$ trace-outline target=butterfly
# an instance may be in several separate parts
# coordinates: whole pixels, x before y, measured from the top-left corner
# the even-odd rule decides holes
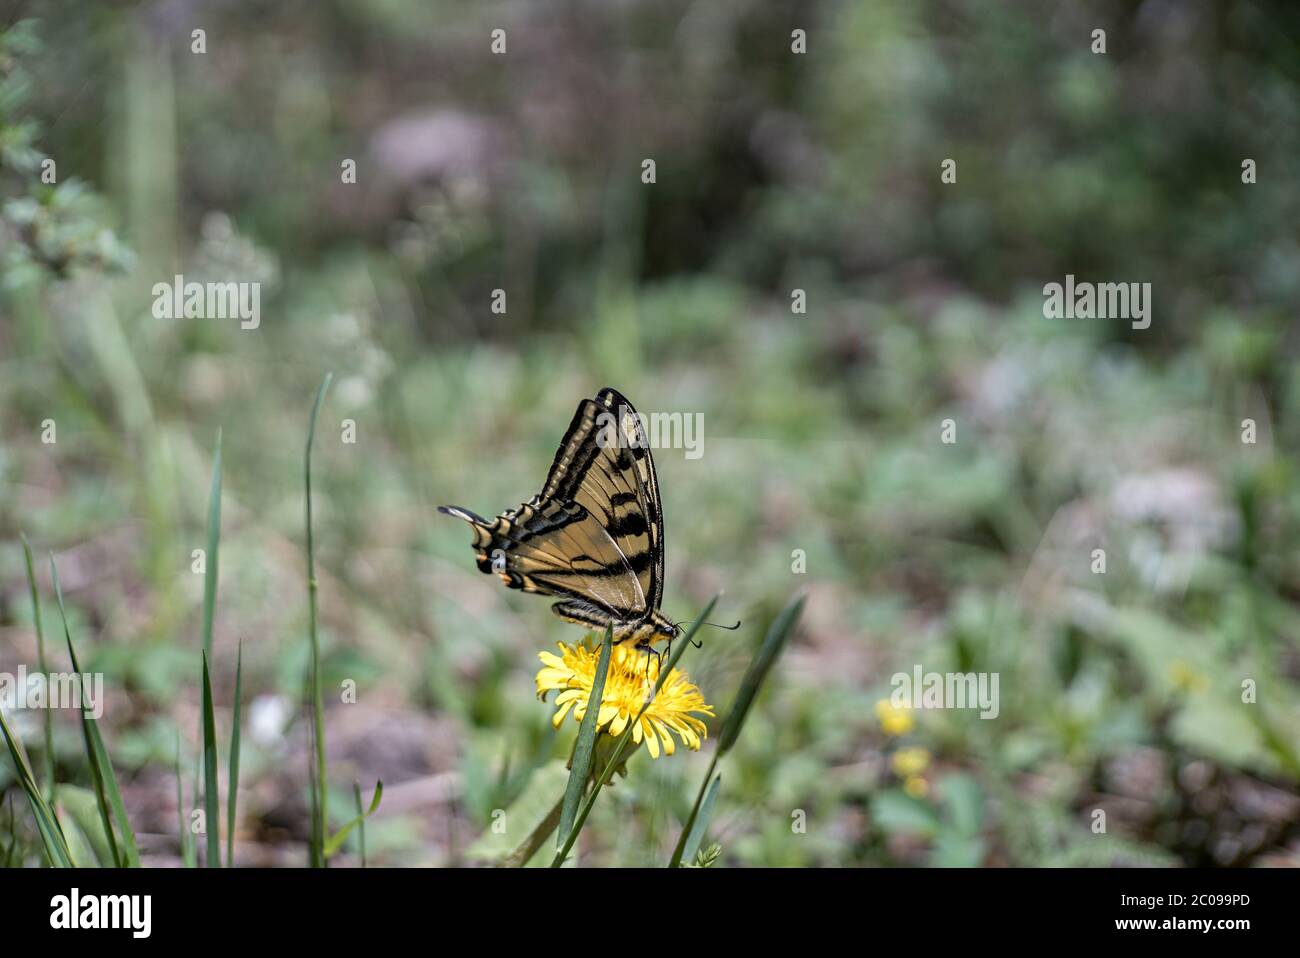
[[[558,449],[541,492],[490,521],[460,506],[440,506],[439,511],[470,523],[479,571],[498,575],[508,587],[560,599],[551,608],[562,619],[601,630],[611,625],[614,643],[631,641],[639,648],[648,648],[656,641],[675,638],[682,630],[659,611],[664,583],[664,550],[661,503],[654,463],[642,420],[629,401],[616,390],[608,387],[580,403]]]

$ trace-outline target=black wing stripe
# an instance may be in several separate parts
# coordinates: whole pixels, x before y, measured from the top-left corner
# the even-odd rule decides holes
[[[648,587],[645,591],[647,608],[656,611],[661,604],[664,574],[664,548],[660,497],[652,454],[639,416],[629,401],[616,390],[606,386],[598,394],[595,401],[604,408],[627,414],[631,419],[638,442],[629,450],[620,448],[621,458],[628,463],[631,474],[634,478],[636,500],[648,524],[650,554],[645,561],[638,559],[635,564],[629,555],[629,563],[639,573],[649,570]]]
[[[611,517],[605,526],[612,536],[640,536],[647,535],[650,529],[645,516],[638,512],[634,512],[618,517]]]

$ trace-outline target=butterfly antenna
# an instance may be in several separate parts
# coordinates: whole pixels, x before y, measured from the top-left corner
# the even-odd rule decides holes
[[[734,631],[740,628],[742,623],[738,620],[737,622],[729,626],[705,621],[701,623],[702,625],[715,627],[730,631]],[[689,622],[678,623],[677,625],[680,632],[680,630],[682,625],[687,625],[692,623],[688,621]]]

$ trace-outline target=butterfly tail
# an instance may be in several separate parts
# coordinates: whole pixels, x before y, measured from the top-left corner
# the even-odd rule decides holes
[[[439,506],[438,511],[464,520],[472,526],[474,536],[473,547],[481,554],[485,553],[493,538],[492,528],[495,523],[482,517],[471,511],[458,506]]]
[[[500,520],[487,520],[468,509],[456,506],[439,506],[438,511],[464,520],[470,524],[474,535],[472,546],[476,555],[476,565],[482,573],[500,575],[504,582],[511,587],[519,588],[505,570],[504,563],[493,564],[492,555],[508,546],[508,541],[499,536]]]
[[[437,511],[441,513],[457,517],[477,526],[485,526],[489,524],[488,520],[467,509],[457,506],[439,506]]]

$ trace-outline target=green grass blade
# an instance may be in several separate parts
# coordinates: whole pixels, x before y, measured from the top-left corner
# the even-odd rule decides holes
[[[18,836],[17,837],[15,814],[12,793],[7,793],[5,798],[8,814],[8,825],[5,833],[10,837],[4,853],[2,867],[6,869],[14,867],[16,849]]]
[[[218,587],[221,501],[222,430],[218,428],[214,451],[207,518],[202,633],[202,651],[209,661],[213,653],[215,606]],[[204,719],[201,711],[199,722],[199,741],[205,741]],[[196,802],[200,786],[198,765],[193,785]],[[206,822],[204,835],[209,834],[215,822]],[[211,867],[211,856],[209,851],[207,862]],[[205,784],[204,790],[205,798],[207,789]]]
[[[50,671],[47,666],[41,614],[31,548],[25,533],[19,531],[23,549],[25,566],[33,609],[34,623],[37,638],[38,664],[41,673],[48,676]],[[53,709],[45,709],[43,718],[46,773],[46,794],[49,800],[53,801],[55,780],[55,754],[53,748]]]
[[[114,864],[118,867],[124,867],[123,853],[119,850],[111,818],[103,774],[89,729],[83,717],[82,726],[83,736],[91,770],[93,783],[104,832],[108,842]]]
[[[210,868],[220,868],[220,812],[219,808],[218,757],[215,736],[215,725],[213,701],[207,655],[202,652],[202,705],[204,792],[206,851],[206,865]]]
[[[552,862],[551,867],[560,867],[566,859],[592,808],[598,795],[620,764],[628,743],[632,740],[633,730],[686,650],[691,645],[695,634],[711,613],[719,598],[716,594],[702,612],[693,622],[683,637],[674,640],[676,645],[665,666],[661,668],[653,691],[636,715],[621,734],[616,743],[610,759],[601,773],[594,781],[592,786],[580,808],[574,824]]]
[[[801,595],[789,603],[777,616],[770,627],[759,650],[752,660],[743,679],[735,701],[724,723],[719,739],[718,754],[723,755],[734,745],[750,709],[767,675],[793,631],[805,605],[806,597]]]
[[[798,596],[783,609],[772,622],[759,649],[749,665],[731,709],[724,723],[717,747],[674,851],[669,867],[679,867],[684,858],[688,858],[686,847],[699,819],[708,788],[720,759],[735,743],[749,711],[767,675],[793,631],[803,609],[806,597]]]
[[[562,846],[573,827],[581,800],[584,794],[590,774],[598,726],[598,718],[603,700],[603,694],[613,647],[612,626],[607,625],[603,639],[590,693],[583,719],[580,725],[568,781],[564,797],[557,836],[557,847]]]
[[[0,729],[17,773],[19,783],[29,800],[47,858],[53,867],[73,867],[72,855],[60,823],[39,788],[20,741],[15,737],[8,725],[2,709],[0,712]]]
[[[80,711],[84,739],[97,793],[100,800],[106,834],[120,867],[138,867],[140,863],[134,836],[110,760],[96,721],[83,707]],[[53,554],[50,557],[52,580],[63,626],[70,660],[74,673],[83,674],[76,656],[70,633],[62,591]],[[116,820],[118,833],[116,836],[108,815],[109,805]]]
[[[183,781],[181,755],[180,738],[178,733],[176,744],[175,772],[180,851],[182,861],[185,867],[193,868],[196,864],[195,855],[190,830],[189,822],[186,815],[183,793]]]
[[[222,480],[221,476],[222,454],[222,431],[218,429],[211,478],[207,530],[203,615],[203,650],[210,659],[212,654],[215,606],[218,583]]]
[[[329,839],[325,847],[325,854],[326,858],[332,857],[342,846],[344,842],[353,829],[364,823],[365,819],[373,815],[378,808],[382,799],[383,787],[382,781],[378,781],[369,808],[347,823]],[[357,793],[359,799],[359,786]]]
[[[676,863],[678,867],[682,861],[690,862],[694,860],[708,829],[720,787],[721,775],[717,775],[713,779],[697,817],[686,838],[680,858]]]
[[[313,780],[312,863],[322,868],[326,863],[325,846],[328,825],[328,800],[326,774],[326,754],[322,681],[320,666],[320,648],[317,620],[317,582],[315,572],[312,518],[311,454],[320,407],[332,380],[332,372],[326,374],[316,394],[311,413],[304,457],[306,550],[309,607],[310,672],[312,715],[312,735],[316,760]]]
[[[307,729],[309,749],[304,753],[306,780],[308,784],[308,792],[311,828],[311,837],[308,844],[308,858],[310,867],[325,867],[323,854],[324,844],[323,840],[318,842],[317,830],[320,824],[319,809],[318,781],[316,776],[315,753],[314,724],[308,717]],[[311,690],[311,678],[309,669],[303,676],[303,701],[310,710]]]
[[[229,762],[227,818],[227,851],[226,855],[227,867],[233,867],[234,863],[233,853],[237,806],[237,793],[239,777],[241,715],[242,701],[242,639],[238,648],[236,677]]]

